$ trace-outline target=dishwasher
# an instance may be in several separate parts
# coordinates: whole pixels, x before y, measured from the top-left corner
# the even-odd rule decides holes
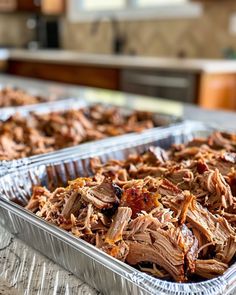
[[[130,93],[144,95],[161,98],[169,99],[178,101],[191,103],[195,103],[197,98],[197,75],[194,73],[173,71],[159,70],[127,69],[123,69],[121,75],[121,83],[120,87],[122,91]]]

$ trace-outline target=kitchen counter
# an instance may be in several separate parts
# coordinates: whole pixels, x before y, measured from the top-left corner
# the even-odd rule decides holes
[[[232,60],[221,60],[178,58],[150,57],[121,55],[87,54],[74,51],[58,50],[38,50],[32,51],[24,49],[9,49],[5,58],[5,62],[7,62],[6,72],[10,74],[26,77],[32,77],[40,79],[84,86],[102,88],[104,89],[126,91],[131,93],[162,97],[185,102],[195,103],[201,106],[212,109],[222,109],[236,110],[236,101],[234,95],[236,92],[236,61]]]
[[[20,49],[11,49],[9,52],[9,60],[14,59],[26,61],[44,62],[66,64],[81,64],[101,66],[109,67],[124,68],[158,69],[183,71],[213,73],[236,73],[236,61],[201,59],[191,59],[187,58],[185,59],[175,58],[153,57],[130,56],[126,55],[120,55],[86,54],[73,51],[59,50],[40,50],[32,51]]]
[[[10,60],[14,59],[24,61],[44,62],[62,64],[74,64],[72,65],[80,64],[109,67],[124,68],[158,69],[196,72],[213,73],[236,73],[236,61],[228,60],[199,59],[179,58],[151,57],[124,55],[94,54],[80,53],[75,51],[61,50],[39,50],[13,49],[0,49],[0,60]]]
[[[36,294],[40,295],[49,294],[66,294],[70,295],[79,294],[88,294],[93,295],[98,294],[98,292],[57,265],[26,245],[0,227],[0,294],[8,295],[23,294]],[[114,103],[121,106],[132,106],[139,109],[165,112],[176,115],[183,116],[184,119],[198,120],[221,127],[230,128],[236,124],[236,114],[232,112],[215,112],[204,110],[192,105],[160,99],[132,95],[104,90],[95,89],[38,81],[30,79],[23,79],[5,75],[0,75],[0,84],[15,85],[27,89],[36,90],[44,94],[48,92],[52,92],[65,97],[72,97],[85,98],[91,101],[102,101],[108,103]]]

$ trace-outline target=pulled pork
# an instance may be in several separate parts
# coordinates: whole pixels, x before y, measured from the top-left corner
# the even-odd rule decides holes
[[[9,87],[5,87],[0,90],[0,107],[19,106],[34,104],[46,101],[46,99],[40,96],[33,95],[29,93],[28,93],[22,89],[17,88],[13,88],[8,86]]]
[[[123,114],[120,109],[113,107],[108,107],[100,105],[94,105],[77,110],[70,110],[62,112],[53,112],[45,114],[37,114],[33,113],[26,118],[16,114],[12,116],[5,121],[0,121],[0,160],[11,160],[54,151],[59,149],[77,145],[81,143],[97,140],[132,132],[140,132],[146,129],[166,124],[166,122],[159,120],[150,112],[132,111],[128,114]]]
[[[158,278],[172,280],[179,282],[190,282],[202,279],[210,279],[223,274],[234,261],[236,250],[236,183],[235,136],[223,133],[216,133],[205,139],[196,139],[186,144],[174,145],[167,152],[159,147],[151,147],[143,154],[131,155],[125,160],[110,160],[104,164],[97,158],[91,159],[91,170],[95,173],[93,177],[75,179],[65,188],[57,188],[53,193],[42,187],[35,187],[31,198],[26,208],[48,221],[85,240],[110,255]],[[98,121],[104,120],[95,112]]]

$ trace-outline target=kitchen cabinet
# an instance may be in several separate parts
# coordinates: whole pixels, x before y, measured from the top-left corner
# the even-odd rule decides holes
[[[7,67],[7,62],[4,60],[0,60],[0,73],[5,71]]]
[[[111,60],[100,62],[104,57],[98,57],[91,60],[87,57],[87,61],[79,55],[62,54],[58,53],[58,59],[53,56],[41,53],[42,57],[32,54],[30,58],[21,57],[17,58],[17,54],[9,58],[7,72],[11,74],[22,76],[42,79],[93,87],[116,90],[132,93],[175,100],[190,103],[194,103],[209,109],[223,109],[236,111],[236,65],[231,63],[225,66],[225,61],[204,66],[192,69],[190,66],[183,68],[183,62],[181,70],[175,69],[160,67],[148,68],[144,62],[145,66],[134,67],[114,61],[114,65]],[[130,61],[126,57],[127,63]],[[134,62],[131,59],[130,63]],[[219,74],[216,70],[219,69]],[[226,66],[228,66],[228,73]]]
[[[40,12],[40,4],[41,6],[40,0],[17,0],[17,9],[18,11],[29,12]]]
[[[129,70],[122,70],[121,79],[121,90],[127,92],[146,95],[191,103],[195,103],[204,108],[211,109],[217,109],[232,110],[236,111],[236,73],[207,73],[185,72],[170,70],[145,70],[141,69]]]
[[[66,8],[66,4],[65,1],[67,0],[0,0],[0,12],[26,12],[41,13],[47,15],[59,15],[64,13]]]
[[[27,77],[31,77],[86,86],[96,87],[122,91],[130,93],[164,98],[191,103],[195,103],[197,98],[198,76],[190,72],[185,73],[185,72],[158,70],[150,70],[121,68],[109,66],[97,65],[75,64],[50,62],[10,59],[8,66],[8,73]]]
[[[119,78],[120,74],[118,69],[110,68],[105,68],[97,66],[85,65],[58,64],[41,62],[21,61],[13,60],[8,61],[8,73],[21,76],[28,77],[32,77],[42,79],[74,84],[85,86],[97,87],[102,88],[115,90],[119,90]]]
[[[236,111],[236,74],[232,73],[228,74],[205,74],[201,76],[199,87],[199,96],[198,101],[200,106],[210,109],[223,109],[232,110]]]
[[[41,11],[43,14],[54,15],[59,15],[64,13],[66,8],[66,4],[65,0],[41,0]]]

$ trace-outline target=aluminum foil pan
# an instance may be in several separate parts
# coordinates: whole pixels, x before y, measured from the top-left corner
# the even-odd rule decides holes
[[[47,102],[51,102],[61,100],[68,98],[68,92],[66,88],[62,85],[57,83],[51,83],[43,81],[27,78],[27,80],[24,78],[17,77],[12,75],[1,74],[0,77],[0,90],[1,90],[6,87],[9,87],[13,89],[19,89],[24,91],[33,96],[37,96],[42,98],[44,100],[43,101],[33,105],[39,105],[42,103]]]
[[[78,154],[68,155],[58,155],[57,159],[45,159],[38,163],[33,163],[26,167],[22,167],[1,178],[0,183],[0,224],[28,244],[68,270],[84,281],[104,294],[140,294],[199,295],[206,295],[235,294],[236,282],[236,264],[232,265],[223,276],[205,282],[181,284],[159,280],[137,270],[128,265],[113,258],[84,241],[53,225],[48,223],[22,207],[29,200],[32,190],[32,186],[39,184],[51,188],[65,184],[69,180],[79,176],[90,175],[90,158],[96,155],[104,162],[111,158],[124,159],[129,153],[143,152],[151,145],[157,145],[166,148],[175,143],[185,142],[197,136],[206,136],[213,130],[202,124],[187,123],[180,128],[170,128],[156,132],[151,132],[146,136],[130,142],[97,152],[93,151],[83,156]]]
[[[0,120],[6,120],[10,116],[17,112],[26,115],[30,113],[36,111],[40,113],[45,112],[48,110],[52,111],[53,110],[57,111],[58,110],[68,108],[73,104],[77,104],[84,102],[80,94],[78,99],[71,98],[71,94],[63,85],[57,84],[53,84],[46,82],[40,82],[36,80],[32,79],[27,79],[27,80],[9,75],[0,75],[0,90],[6,87],[10,87],[14,89],[21,89],[34,96],[40,96],[46,100],[35,104],[24,105],[20,106],[16,106],[0,107]]]
[[[22,165],[34,162],[38,162],[42,157],[55,157],[59,154],[67,152],[69,154],[76,152],[82,154],[89,152],[93,150],[100,150],[109,146],[114,146],[118,144],[128,142],[140,136],[155,130],[160,130],[167,127],[174,125],[175,126],[179,126],[183,123],[182,119],[171,115],[159,113],[154,113],[154,117],[155,123],[158,127],[142,131],[141,133],[130,133],[118,136],[105,138],[100,140],[83,143],[73,147],[65,148],[48,153],[28,157],[9,161],[5,160],[0,162],[0,175],[6,174],[12,167],[14,168],[22,166]],[[64,111],[72,109],[80,109],[80,108],[93,105],[95,103],[90,103],[84,100],[72,98],[70,99],[37,105],[32,105],[28,106],[20,107],[16,110],[15,108],[10,108],[0,109],[0,119],[5,120],[10,116],[17,112],[25,117],[29,117],[31,112],[34,112],[38,114],[45,114],[50,112],[59,111]],[[120,109],[123,114],[129,114],[135,110],[131,108],[116,107]],[[106,106],[112,106],[107,104],[103,104]]]
[[[71,98],[66,98],[68,99],[52,102],[46,102],[38,104],[22,106],[0,108],[0,120],[2,121],[6,120],[11,116],[16,113],[18,113],[25,117],[29,116],[30,113],[33,112],[40,114],[45,114],[51,112],[68,110],[72,108],[80,108],[85,106],[88,104],[84,101],[86,100]]]

